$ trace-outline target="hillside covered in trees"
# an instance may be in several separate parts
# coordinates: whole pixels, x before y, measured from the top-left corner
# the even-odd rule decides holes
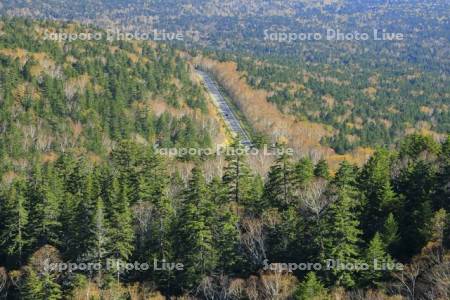
[[[0,148],[3,170],[13,170],[24,167],[24,161],[46,153],[47,159],[51,159],[56,152],[73,152],[90,156],[93,160],[102,158],[110,151],[115,142],[125,139],[134,139],[150,145],[157,144],[163,147],[211,146],[213,138],[219,135],[218,126],[209,115],[209,108],[202,87],[191,80],[190,66],[171,48],[155,44],[119,41],[112,43],[102,40],[59,43],[44,37],[54,30],[68,31],[87,32],[91,30],[72,24],[63,25],[52,23],[5,19],[0,22],[0,83],[1,89],[0,134],[2,141]]]
[[[450,130],[449,119],[450,34],[448,28],[449,2],[444,0],[429,2],[412,0],[392,1],[355,1],[339,0],[327,1],[295,0],[277,1],[273,0],[255,1],[228,0],[224,1],[209,0],[163,1],[132,0],[122,1],[95,1],[85,0],[76,2],[39,0],[34,1],[8,0],[0,7],[0,14],[4,15],[79,21],[129,32],[147,32],[160,31],[190,33],[178,46],[188,50],[197,49],[224,61],[234,61],[249,83],[256,89],[262,89],[269,94],[269,98],[283,113],[292,115],[299,120],[320,123],[332,128],[332,134],[322,139],[321,144],[342,154],[373,145],[393,145],[406,135],[416,132],[433,135],[440,139]],[[303,34],[319,34],[324,37],[329,30],[353,35],[364,33],[370,35],[369,39],[297,39]],[[402,40],[375,40],[372,35],[374,31],[402,34]],[[280,39],[281,34],[298,36],[295,40]]]
[[[434,136],[415,133],[396,139],[393,147],[378,147],[367,161],[358,165],[342,156],[335,173],[324,158],[330,149],[306,134],[314,131],[325,136],[331,131],[319,124],[287,117],[281,126],[281,112],[265,101],[266,92],[250,90],[259,71],[244,60],[233,64],[191,57],[185,53],[161,43],[105,40],[61,42],[44,40],[45,31],[94,32],[99,29],[70,23],[2,18],[0,26],[0,299],[162,299],[166,298],[197,299],[450,299],[450,137],[442,133],[439,141]],[[246,155],[238,141],[231,142],[225,154],[196,157],[166,157],[155,148],[207,148],[224,141],[223,131],[203,89],[192,75],[192,62],[207,69],[228,89],[257,131],[266,134],[272,127],[275,136],[287,138],[276,140],[277,155],[271,158]],[[282,151],[293,144],[303,150],[303,157],[291,156]],[[262,94],[256,101],[267,120],[244,99]],[[288,136],[279,128],[293,127]],[[268,172],[261,172],[260,165],[269,165]],[[235,67],[248,75],[241,78]],[[229,78],[222,69],[231,70]]]
[[[449,286],[446,280],[449,269],[448,236],[449,220],[448,215],[450,155],[450,139],[441,145],[426,137],[414,135],[404,140],[397,153],[381,149],[361,168],[344,162],[334,177],[329,174],[326,162],[322,161],[315,165],[309,159],[293,160],[285,154],[278,157],[265,180],[253,173],[244,156],[233,154],[227,156],[223,176],[206,181],[201,163],[195,166],[186,182],[167,171],[167,160],[146,147],[127,141],[121,142],[104,162],[94,165],[81,158],[66,153],[53,162],[35,163],[28,169],[2,185],[0,194],[1,236],[0,268],[2,295],[8,299],[85,299],[86,295],[93,298],[125,299],[129,298],[184,295],[200,299],[325,299],[337,296],[384,299],[445,299],[449,297]],[[132,268],[118,267],[110,261],[131,262]],[[351,267],[329,266],[331,260]],[[313,268],[305,269],[307,263],[315,264]]]

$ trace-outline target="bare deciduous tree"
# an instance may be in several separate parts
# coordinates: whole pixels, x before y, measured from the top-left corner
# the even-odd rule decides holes
[[[266,258],[265,240],[264,225],[261,219],[256,219],[246,218],[242,220],[241,226],[242,228],[241,238],[241,242],[244,246],[250,255],[253,261],[257,264],[261,264]]]
[[[321,215],[324,210],[328,205],[331,200],[324,196],[324,193],[327,187],[328,183],[325,179],[317,179],[307,186],[307,188],[302,190],[296,191],[301,202],[301,207],[314,215],[315,219],[319,219]]]
[[[280,272],[272,272],[265,274],[261,275],[260,279],[261,283],[261,291],[264,300],[265,299],[282,300],[287,299],[291,296],[294,289],[296,285],[297,280],[293,275]]]

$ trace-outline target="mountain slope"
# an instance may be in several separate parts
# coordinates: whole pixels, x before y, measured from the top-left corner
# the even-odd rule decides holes
[[[214,137],[220,138],[218,131],[220,127],[211,116],[207,99],[201,86],[192,81],[190,66],[172,49],[163,45],[132,42],[122,42],[110,43],[105,40],[65,42],[46,40],[45,35],[52,31],[63,30],[70,32],[95,32],[90,28],[83,28],[73,24],[62,25],[55,23],[3,19],[0,23],[1,32],[0,39],[0,136],[3,141],[0,145],[0,154],[4,166],[20,165],[20,161],[45,154],[48,159],[61,152],[73,152],[101,158],[108,154],[118,140],[134,139],[150,146],[156,144],[162,147],[211,146]]]

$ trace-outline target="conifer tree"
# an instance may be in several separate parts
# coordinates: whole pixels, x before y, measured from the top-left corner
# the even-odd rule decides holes
[[[314,176],[320,178],[327,179],[331,178],[330,177],[329,167],[327,161],[323,159],[321,159],[316,165],[314,169]]]
[[[395,249],[399,240],[398,225],[397,221],[395,220],[394,216],[391,212],[386,219],[383,230],[381,236],[385,245],[386,245],[386,249],[388,249],[390,253],[395,253],[394,249]]]
[[[43,284],[38,275],[37,272],[28,267],[26,271],[26,277],[23,289],[22,290],[21,296],[25,299],[30,300],[40,300],[45,299],[44,296],[44,289]]]
[[[111,155],[111,159],[114,169],[118,171],[117,178],[121,184],[127,186],[127,197],[130,204],[134,204],[138,199],[139,186],[138,167],[142,167],[140,158],[142,154],[141,149],[138,145],[128,140],[122,140],[112,152]]]
[[[383,241],[380,234],[376,233],[373,238],[370,242],[368,247],[365,252],[363,262],[367,264],[370,267],[366,270],[363,270],[362,275],[362,279],[364,283],[364,286],[379,286],[383,280],[385,280],[388,273],[387,269],[393,262],[393,261],[389,254],[386,253],[386,246]]]
[[[61,287],[56,281],[53,275],[47,272],[40,274],[35,270],[31,267],[25,267],[26,272],[24,286],[22,289],[21,294],[22,298],[26,300],[58,300],[63,298],[62,295]]]
[[[62,295],[61,287],[56,281],[51,274],[45,273],[47,274],[44,274],[41,280],[42,280],[43,292],[43,299],[52,300],[58,300],[63,298]]]
[[[134,233],[132,225],[132,216],[129,204],[127,186],[125,185],[120,186],[117,178],[113,176],[109,189],[106,209],[105,214],[108,224],[108,237],[109,243],[107,247],[111,256],[117,259],[127,260],[132,253],[133,249]]]
[[[91,229],[94,228],[94,217],[96,206],[96,198],[100,192],[94,190],[94,181],[93,176],[90,172],[79,185],[82,186],[75,196],[77,204],[74,218],[72,226],[74,230],[74,234],[70,243],[70,247],[69,252],[73,252],[73,259],[82,259],[87,253],[90,248],[91,248],[94,241],[94,236]]]
[[[311,160],[307,158],[302,158],[296,163],[294,171],[294,180],[297,187],[302,189],[303,188],[309,183],[314,176],[314,166]]]
[[[322,254],[322,260],[325,256],[329,259],[346,263],[356,263],[360,254],[359,248],[361,232],[358,219],[361,196],[356,188],[356,177],[355,168],[346,162],[343,162],[333,182],[328,196],[334,199],[326,211],[323,219],[324,237],[323,241],[325,250]],[[337,268],[332,268],[330,272],[332,282],[339,286],[350,287],[356,285],[356,275],[354,271]]]
[[[212,229],[213,216],[215,212],[213,204],[208,198],[208,194],[206,182],[200,169],[196,167],[192,171],[192,175],[185,193],[185,197],[179,220],[177,232],[177,238],[180,243],[176,246],[178,259],[182,261],[185,267],[184,271],[178,275],[180,282],[184,288],[192,288],[198,284],[201,278],[213,270],[217,265],[217,258],[218,254],[215,246],[214,235]]]
[[[61,230],[61,222],[60,218],[61,214],[60,205],[60,201],[63,195],[63,188],[59,180],[55,175],[51,167],[47,167],[45,176],[41,172],[40,167],[36,167],[33,177],[30,183],[28,194],[30,199],[30,203],[33,203],[30,210],[30,222],[28,223],[33,245],[36,248],[40,247],[46,244],[50,244],[56,246],[60,244]]]
[[[142,169],[138,173],[137,183],[138,185],[138,191],[137,195],[139,200],[146,202],[154,203],[158,202],[160,198],[166,195],[169,184],[169,176],[164,162],[161,156],[156,154],[151,151],[147,151],[143,156],[138,162]]]
[[[226,157],[227,165],[224,171],[223,181],[227,191],[227,201],[233,201],[240,205],[249,204],[256,200],[252,187],[252,183],[253,179],[248,166],[245,160],[245,155],[243,154],[244,148],[240,142],[237,139],[230,147]]]
[[[390,165],[392,160],[391,155],[387,150],[380,149],[374,154],[363,168],[358,180],[360,189],[363,193],[365,202],[362,210],[361,223],[361,227],[363,231],[363,236],[366,241],[369,241],[377,231],[381,231],[388,213],[394,211],[398,208],[398,202],[391,183],[390,171],[391,169]]]
[[[290,207],[280,212],[278,209],[269,209],[264,212],[263,218],[274,221],[268,223],[270,224],[267,229],[267,239],[268,255],[278,261],[290,261],[305,257],[303,251],[305,247],[299,239],[302,235],[304,229],[301,222],[301,219],[295,207]]]
[[[422,248],[431,237],[430,224],[432,217],[432,200],[437,174],[438,167],[436,161],[437,156],[440,150],[439,145],[432,138],[418,135],[413,135],[406,138],[401,145],[400,158],[405,166],[400,171],[394,182],[397,193],[404,199],[400,210],[399,227],[400,234],[399,251],[398,255],[400,258],[407,259],[420,252]]]
[[[1,252],[8,257],[7,261],[13,266],[20,266],[29,242],[28,235],[28,210],[25,195],[25,183],[21,181],[16,181],[8,191],[0,193],[0,218],[2,221],[0,235],[0,240]]]
[[[290,205],[293,201],[294,168],[290,160],[288,155],[284,153],[278,157],[274,164],[271,168],[268,174],[268,179],[265,185],[264,192],[264,196],[265,202],[269,204],[269,206],[284,209]]]
[[[308,273],[303,282],[299,284],[294,294],[294,300],[325,300],[330,298],[327,294],[327,291],[323,284],[319,280],[314,272]]]
[[[221,205],[225,203],[227,198],[226,191],[226,187],[224,186],[220,177],[214,176],[208,186],[210,188],[208,188],[210,193],[211,201],[212,201],[217,205]]]
[[[174,245],[176,242],[177,236],[173,236],[174,228],[176,221],[175,217],[176,213],[171,200],[168,195],[164,195],[152,204],[152,218],[148,225],[147,238],[144,237],[143,244],[137,250],[142,252],[142,259],[147,259],[150,265],[154,264],[155,261],[160,261],[164,260],[170,262],[175,261],[175,252]],[[175,276],[174,272],[162,271],[152,271],[150,275],[158,284],[165,291],[169,290],[175,280]]]
[[[217,215],[212,225],[213,227],[213,234],[215,243],[215,247],[218,251],[218,262],[217,269],[225,274],[237,274],[242,272],[245,268],[243,255],[240,242],[239,219],[232,209],[226,205],[224,207],[217,211]]]
[[[109,254],[108,244],[110,244],[110,240],[108,234],[109,229],[105,217],[105,209],[103,200],[100,196],[96,202],[95,211],[93,217],[92,227],[90,229],[93,238],[85,256],[86,260],[96,263],[104,264],[104,258]],[[100,269],[98,275],[100,285],[101,284],[102,278],[102,270]]]

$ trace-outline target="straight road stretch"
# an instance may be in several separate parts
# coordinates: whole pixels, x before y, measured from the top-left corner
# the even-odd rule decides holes
[[[200,70],[195,70],[199,76],[203,81],[205,86],[209,93],[214,103],[218,109],[228,127],[234,136],[239,136],[241,143],[245,146],[251,147],[252,145],[251,141],[248,135],[241,125],[237,118],[219,90],[217,83],[205,72]]]

